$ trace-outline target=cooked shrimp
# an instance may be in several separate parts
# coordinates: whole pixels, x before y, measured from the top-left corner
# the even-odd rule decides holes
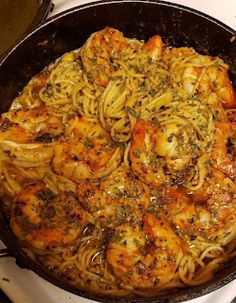
[[[11,227],[16,236],[26,245],[38,250],[52,249],[57,247],[69,245],[74,242],[91,219],[88,213],[81,207],[76,198],[72,193],[66,192],[56,195],[42,182],[38,182],[27,187],[15,197],[10,220]]]
[[[97,219],[103,224],[109,227],[114,227],[128,220],[129,216],[134,214],[140,209],[146,209],[149,204],[149,200],[147,186],[139,181],[133,174],[131,170],[122,165],[104,179],[103,179],[98,183],[80,183],[77,188],[78,197],[84,207]]]
[[[202,205],[197,207],[191,198],[191,195],[186,193],[185,189],[167,188],[160,193],[158,197],[152,197],[153,202],[159,202],[159,207],[157,207],[156,203],[152,203],[151,208],[154,214],[159,213],[165,213],[171,223],[172,228],[176,235],[177,235],[185,241],[186,245],[189,245],[192,249],[192,253],[194,250],[194,242],[199,236],[202,237],[204,230],[208,236],[209,232],[209,226],[207,226],[205,220],[211,214]],[[195,251],[196,254],[200,253],[200,251]],[[204,240],[208,241],[206,236]]]
[[[160,58],[162,54],[163,47],[163,43],[161,37],[158,35],[156,35],[152,37],[144,44],[143,48],[148,54],[152,59],[152,60],[156,60]]]
[[[19,144],[14,142],[8,141],[0,141],[0,151],[2,151],[9,159],[13,164],[18,165],[22,167],[36,167],[48,164],[51,162],[54,155],[54,148],[52,145],[48,144],[40,144],[36,143],[30,144]]]
[[[0,124],[0,141],[6,140],[11,141],[18,143],[25,143],[40,142],[49,143],[58,139],[62,134],[64,130],[62,122],[56,117],[45,107],[39,107],[32,109],[20,109],[8,111],[8,112],[1,115]]]
[[[127,43],[125,38],[122,33],[115,29],[108,27],[92,34],[81,49],[81,54],[82,62],[86,71],[92,78],[95,83],[102,86],[106,87],[109,81],[109,78],[114,70],[112,66],[112,57],[126,48],[128,44]]]
[[[200,83],[200,91],[207,92],[207,89],[209,89],[217,94],[218,97],[224,108],[235,108],[236,106],[236,94],[228,75],[228,68],[212,66],[208,68],[207,69],[205,77],[203,76],[202,80]],[[204,82],[205,80],[206,84],[208,81],[208,88],[207,86]]]
[[[29,142],[32,140],[33,136],[33,134],[28,130],[22,127],[16,123],[12,123],[8,118],[3,118],[2,120],[1,118],[0,131],[0,141],[9,140],[9,141],[13,141],[19,143],[24,143]]]
[[[68,178],[74,181],[78,181],[86,179],[97,179],[105,176],[114,171],[121,161],[123,150],[122,148],[117,146],[111,139],[109,133],[103,129],[100,125],[89,122],[83,118],[74,117],[68,120],[66,134],[69,138],[65,143],[57,144],[55,147],[55,156],[53,160],[53,167],[55,172]]]
[[[192,130],[186,127],[181,127],[174,123],[167,124],[167,125],[158,127],[147,121],[140,120],[135,125],[132,132],[132,137],[130,151],[130,156],[132,168],[135,174],[142,177],[148,184],[155,186],[160,186],[164,184],[170,184],[173,178],[176,182],[181,183],[191,167],[196,155],[193,151],[194,146],[191,144]]]
[[[133,128],[131,141],[130,152],[131,167],[132,167],[134,173],[140,178],[144,179],[145,182],[154,186],[158,186],[170,183],[171,181],[170,177],[166,175],[165,170],[165,163],[163,158],[157,156],[152,152],[155,145],[155,133],[156,129],[150,122],[144,121],[138,121]]]
[[[205,233],[205,237],[210,238],[217,236],[219,241],[226,245],[231,228],[236,225],[236,184],[229,178],[225,174],[214,168],[204,184],[203,187],[192,194],[193,201],[195,202],[196,208],[199,215],[199,221],[195,223],[196,227],[201,233]]]
[[[116,277],[119,278],[126,287],[137,288],[150,288],[164,285],[173,279],[177,268],[177,258],[182,254],[181,241],[174,233],[169,225],[167,218],[163,215],[162,219],[159,219],[149,212],[146,212],[141,223],[134,226],[125,224],[117,226],[108,246],[106,254],[107,260],[111,267]]]
[[[63,133],[64,129],[63,123],[56,117],[51,114],[45,106],[33,109],[22,109],[12,110],[6,113],[2,114],[0,122],[0,149],[10,160],[13,164],[25,167],[34,167],[44,165],[50,163],[54,154],[54,148],[50,143],[59,139]]]
[[[234,123],[226,122],[222,122],[220,121],[216,123],[215,128],[214,144],[212,149],[211,156],[212,165],[221,171],[234,180],[236,180],[236,127]]]
[[[183,88],[191,94],[195,93],[196,91],[201,93],[205,96],[212,92],[215,93],[219,100],[225,108],[232,108],[236,106],[236,98],[234,90],[232,84],[229,79],[227,70],[222,67],[211,66],[206,68],[196,67],[190,67],[186,68],[183,74]]]
[[[159,212],[163,212],[167,215],[173,226],[175,226],[175,231],[177,234],[192,235],[192,218],[197,216],[195,206],[190,199],[190,195],[188,195],[184,189],[169,187],[171,188],[166,188],[161,191],[163,192],[158,192],[158,196],[155,196],[155,190],[151,195],[152,203],[151,208],[156,211],[153,213]],[[161,199],[161,203],[156,203],[160,200],[157,199]],[[155,204],[159,204],[159,208],[156,209],[157,205]]]
[[[228,67],[223,61],[218,58],[208,56],[204,56],[197,53],[192,49],[182,48],[174,48],[165,50],[164,58],[169,64],[173,77],[173,83],[182,86],[185,91],[191,95],[198,93],[202,94],[204,99],[211,93],[215,93],[218,99],[218,102],[222,104],[226,108],[236,108],[236,95],[233,87],[228,75]]]
[[[211,241],[214,242],[216,235],[217,237],[217,241],[225,244],[226,239],[225,236],[229,231],[233,225],[236,225],[236,218],[235,214],[236,206],[236,186],[233,181],[214,168],[201,188],[191,193],[187,193],[184,189],[168,188],[158,193],[158,199],[153,196],[152,199],[155,203],[157,199],[158,205],[152,202],[150,207],[155,213],[165,213],[174,228],[176,234],[183,238],[192,246],[194,242],[199,236],[205,242]]]

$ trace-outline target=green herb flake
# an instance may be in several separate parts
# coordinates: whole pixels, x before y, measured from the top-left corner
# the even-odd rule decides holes
[[[172,142],[174,137],[175,137],[175,134],[171,134],[168,138],[167,140],[170,144]]]
[[[92,62],[90,63],[96,63],[97,62],[97,58],[93,57],[89,57],[88,59]]]
[[[127,241],[125,239],[122,244],[125,248],[127,245]]]
[[[35,193],[35,196],[39,199],[46,202],[49,202],[55,199],[56,198],[56,194],[55,194],[49,189],[41,189]]]
[[[102,134],[100,134],[96,137],[99,139],[104,139],[104,135]]]
[[[192,217],[188,219],[188,223],[193,224],[194,222],[194,217]]]
[[[134,238],[133,241],[137,247],[140,247],[141,245],[140,241],[138,239]]]
[[[135,157],[135,158],[139,158],[141,154],[140,150],[138,149],[134,149],[133,153]]]
[[[138,115],[135,109],[129,106],[127,106],[126,109],[127,112],[136,118],[138,118]]]
[[[160,127],[161,123],[160,125],[160,122],[157,117],[155,117],[152,119],[152,123],[157,127]]]
[[[232,232],[224,232],[224,238],[228,237],[231,233]]]
[[[83,144],[84,142],[84,145],[88,148],[93,148],[94,147],[94,143],[88,138],[85,138]]]
[[[127,274],[129,277],[133,275],[133,270],[127,270]]]

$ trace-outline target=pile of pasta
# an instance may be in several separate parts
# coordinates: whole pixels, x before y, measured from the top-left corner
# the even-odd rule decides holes
[[[146,42],[125,37],[120,31],[108,27],[92,34],[81,48],[67,53],[47,67],[27,84],[22,92],[13,102],[9,111],[0,115],[0,188],[3,206],[10,225],[22,248],[29,256],[75,287],[110,296],[153,296],[175,288],[199,285],[211,279],[222,264],[235,256],[236,226],[236,96],[228,74],[228,66],[220,58],[199,54],[192,48],[185,47],[175,48],[164,45],[160,35],[153,36]]]

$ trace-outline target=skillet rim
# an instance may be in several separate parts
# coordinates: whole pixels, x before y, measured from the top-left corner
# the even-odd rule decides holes
[[[31,270],[50,283],[74,294],[90,299],[101,302],[114,303],[129,303],[134,302],[147,303],[170,303],[179,302],[196,298],[214,291],[227,284],[236,278],[236,270],[217,281],[215,281],[211,284],[206,286],[204,284],[186,289],[179,289],[169,297],[165,298],[161,296],[157,298],[135,298],[137,299],[117,298],[109,297],[104,295],[100,295],[71,286],[63,280],[56,277],[51,274],[47,270],[43,268],[34,261],[32,261],[24,252],[11,249],[10,252],[16,259],[16,261],[20,267],[24,267]],[[236,36],[236,31],[222,22],[210,16],[195,9],[178,4],[157,0],[106,0],[104,1],[95,1],[76,6],[64,11],[49,18],[26,34],[21,39],[12,49],[6,52],[0,61],[0,67],[17,48],[24,43],[24,41],[28,39],[41,29],[62,18],[70,14],[85,10],[92,7],[106,6],[107,5],[127,3],[136,3],[156,5],[173,8],[177,10],[181,10],[191,14],[196,15],[216,25],[233,36]],[[0,213],[0,219],[4,221],[1,217],[3,217],[3,212],[1,208]],[[2,239],[3,243],[8,247],[6,244],[9,241],[6,239]],[[9,227],[7,225],[6,229],[11,232]],[[1,234],[0,238],[2,238]]]
[[[118,3],[120,4],[125,3],[140,3],[147,4],[145,3],[151,4],[174,8],[188,12],[201,17],[211,22],[220,27],[229,33],[236,37],[236,31],[229,26],[213,17],[205,13],[193,8],[188,7],[183,5],[160,0],[100,0],[84,4],[73,7],[59,13],[48,18],[41,23],[37,26],[33,27],[30,31],[24,34],[21,38],[10,50],[6,51],[0,59],[0,67],[5,61],[17,47],[24,43],[24,41],[30,37],[36,32],[42,28],[67,15],[72,13],[96,6],[101,6]]]

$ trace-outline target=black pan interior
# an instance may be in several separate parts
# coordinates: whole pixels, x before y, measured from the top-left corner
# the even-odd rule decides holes
[[[173,46],[192,46],[200,53],[220,56],[224,61],[230,65],[230,73],[231,79],[236,85],[236,45],[235,32],[228,27],[208,16],[191,9],[161,1],[123,1],[119,0],[109,1],[98,2],[72,9],[53,18],[23,39],[14,49],[7,54],[0,64],[0,112],[7,111],[12,101],[32,77],[40,71],[51,62],[66,52],[81,47],[90,34],[109,25],[122,31],[126,36],[131,38],[146,39],[155,34],[161,35],[167,44]],[[28,258],[20,249],[8,225],[8,221],[2,210],[0,216],[0,236],[20,265],[33,270],[44,278],[58,286],[79,295],[104,302],[147,302],[147,300],[138,299],[134,300],[109,298],[81,291],[54,277],[39,265]],[[216,289],[236,278],[236,258],[217,273],[213,280],[202,285],[189,289],[179,290],[175,293],[170,293],[157,298],[149,299],[148,302],[179,302],[200,296]]]

